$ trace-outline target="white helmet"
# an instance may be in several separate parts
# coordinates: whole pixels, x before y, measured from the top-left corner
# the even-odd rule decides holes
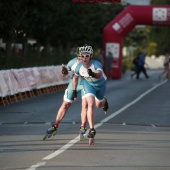
[[[93,50],[91,46],[86,45],[80,48],[80,53],[83,54],[81,53],[86,53],[93,54]]]

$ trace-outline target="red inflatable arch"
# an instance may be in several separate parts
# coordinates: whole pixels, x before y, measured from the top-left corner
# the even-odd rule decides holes
[[[107,25],[104,27],[103,34],[103,45],[105,64],[105,71],[107,76],[109,74],[106,68],[106,55],[107,57],[109,53],[111,53],[113,58],[110,59],[112,59],[111,64],[112,62],[111,71],[111,78],[116,79],[117,79],[121,78],[122,72],[122,54],[123,38],[137,25],[170,25],[170,6],[164,5],[149,5],[145,6],[145,5],[141,6],[137,5],[131,5],[127,7],[126,7],[124,11],[123,11]]]

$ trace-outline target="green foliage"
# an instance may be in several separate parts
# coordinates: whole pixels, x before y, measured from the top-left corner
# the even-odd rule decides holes
[[[133,57],[137,56],[137,55],[143,48],[143,47],[147,46],[148,42],[149,44],[148,36],[149,28],[145,26],[146,27],[137,27],[132,30],[124,39],[124,46],[126,46],[126,50],[127,49],[129,53],[129,57]]]
[[[157,55],[157,43],[153,42],[150,42],[148,48],[148,54],[149,56],[153,55]]]
[[[142,46],[146,43],[147,35],[147,31],[148,31],[146,27],[144,28],[136,28],[131,31],[125,38],[124,41],[124,45],[127,46],[133,46],[135,47]]]
[[[5,1],[5,0],[0,2],[0,6],[2,10],[0,12],[2,17],[0,20],[0,31],[2,34],[0,35],[4,40],[4,37],[12,32],[17,36],[18,36],[18,31],[22,30],[25,35],[25,38],[33,38],[37,40],[41,45],[49,44],[53,46],[59,46],[66,47],[84,43],[88,43],[97,46],[101,45],[102,33],[104,26],[114,18],[123,8],[121,5],[113,3],[106,4],[100,3],[88,3],[90,2],[82,3],[74,3],[67,0],[66,1],[60,0],[52,0],[48,1],[44,0],[11,0]],[[18,41],[22,42],[22,37],[19,37]]]
[[[21,67],[28,67],[42,65],[60,64],[63,62],[67,62],[70,58],[70,51],[72,47],[84,44],[89,44],[93,46],[95,50],[102,48],[102,35],[104,26],[112,20],[118,14],[124,9],[122,5],[114,3],[91,3],[87,2],[83,3],[74,3],[69,0],[52,0],[48,1],[44,0],[0,0],[0,36],[8,45],[7,52],[1,51],[0,54],[0,68]],[[158,55],[164,53],[170,46],[170,39],[168,37],[170,33],[170,26],[162,27],[153,26],[151,27],[145,27],[145,29],[135,29],[127,35],[124,41],[124,45],[137,47],[137,49],[133,54],[137,53],[143,46],[148,46],[148,52],[150,55],[154,53]],[[20,43],[24,44],[23,49],[20,53],[16,55],[13,53],[8,51],[11,42],[16,43]],[[151,4],[170,5],[170,0],[151,0]],[[29,38],[38,40],[35,48],[31,49],[27,45],[26,43]],[[129,70],[130,66],[130,58],[128,58],[123,61]],[[41,45],[45,47],[44,51],[40,54],[40,50]],[[94,58],[97,58],[97,54],[94,54]]]
[[[1,0],[0,3],[0,33],[0,37],[6,40],[11,39],[9,40],[14,40],[15,36],[16,36],[15,29],[19,24],[19,19],[18,10],[20,5],[20,1],[15,1],[11,0],[5,1],[7,0]]]
[[[166,37],[169,37],[170,33],[170,27],[168,26],[162,26],[164,27],[156,26],[152,26],[151,28],[150,26],[150,31],[148,36],[150,44],[150,47],[152,47],[152,52],[157,54],[158,55],[166,53],[164,52],[168,50],[170,51],[170,39]],[[170,1],[168,0],[151,0],[151,4],[160,5],[170,5]],[[153,41],[155,44],[154,46],[152,43]],[[150,53],[151,55],[151,51],[150,49]],[[156,45],[157,43],[157,47]]]
[[[141,50],[144,46],[147,47],[148,47],[148,55],[154,55],[152,54],[158,55],[163,54],[165,51],[170,50],[170,39],[168,38],[170,33],[170,27],[168,26],[146,26],[146,27],[142,29],[138,28],[136,30],[136,28],[125,37],[124,41],[124,45],[127,46],[133,46],[138,48],[135,52],[135,53]],[[160,5],[170,5],[170,1],[168,0],[151,0],[151,4]]]
[[[151,0],[151,4],[160,5],[169,5],[170,3],[170,1],[168,0]]]
[[[54,55],[49,49],[57,49],[61,53],[65,54],[65,51],[69,51],[72,47],[84,44],[92,45],[96,49],[101,49],[102,45],[102,35],[104,26],[112,20],[123,8],[120,4],[112,3],[88,3],[90,2],[82,3],[74,3],[69,0],[52,0],[48,1],[44,0],[1,0],[0,3],[1,10],[0,13],[0,36],[6,43],[8,40],[8,47],[6,51],[9,55],[8,59],[2,60],[12,60],[8,66],[6,61],[5,67],[33,66],[39,64],[57,63],[57,62],[66,58],[56,53],[58,59],[57,61],[54,59]],[[14,53],[8,52],[11,42],[16,43],[20,43],[24,44],[22,51],[17,59],[14,55],[10,56],[10,55]],[[30,51],[26,43],[29,38],[37,40],[36,47],[33,49],[37,51]],[[45,47],[43,55],[38,52],[41,46]],[[2,55],[6,55],[5,53]]]
[[[131,57],[123,57],[122,64],[122,72],[125,73],[127,69],[128,70],[134,70],[134,68],[133,59],[135,58]]]
[[[71,56],[70,51],[61,51],[55,48],[55,49],[48,53],[48,55],[44,55],[43,51],[42,51],[39,56],[35,50],[31,50],[29,51],[29,55],[27,58],[23,58],[21,54],[22,53],[16,54],[18,55],[13,54],[13,57],[10,63],[8,59],[1,53],[0,58],[0,69],[18,68],[22,68],[38,66],[56,65],[67,64],[67,62],[74,56]]]
[[[150,28],[151,30],[149,36],[150,42],[155,42],[153,43],[157,44],[157,46],[153,48],[156,48],[155,50],[153,49],[155,51],[156,51],[157,56],[158,55],[163,54],[168,48],[170,51],[170,39],[166,37],[168,37],[170,33],[170,27],[168,26],[161,27],[155,26]]]
[[[62,17],[57,21],[59,27],[60,28],[56,29],[56,33],[54,39],[52,39],[53,45],[56,40],[60,40],[60,43],[64,44],[67,42],[73,46],[79,44],[85,44],[85,43],[101,47],[102,45],[102,33],[104,26],[116,16],[123,8],[119,5],[113,5],[113,3],[112,3],[108,5],[103,5],[103,3],[72,3],[71,2],[70,7]]]

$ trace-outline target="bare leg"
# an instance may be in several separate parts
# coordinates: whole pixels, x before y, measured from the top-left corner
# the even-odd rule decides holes
[[[82,100],[82,105],[81,118],[81,126],[85,126],[84,127],[86,126],[87,118],[87,102],[84,100]]]
[[[168,72],[168,68],[166,67],[165,67],[161,74],[160,73],[159,78],[161,78],[163,74],[166,74],[164,73]]]
[[[68,109],[71,105],[71,103],[64,101],[63,102],[59,109],[57,114],[56,119],[55,125],[58,127],[59,124],[64,117]]]
[[[170,69],[168,67],[166,77],[168,80],[170,76]]]
[[[87,97],[82,99],[83,104],[84,103],[87,103],[87,117],[89,125],[89,126],[91,129],[94,128],[94,114],[95,100],[94,96],[89,96]]]

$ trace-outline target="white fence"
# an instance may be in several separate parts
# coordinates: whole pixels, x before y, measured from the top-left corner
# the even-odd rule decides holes
[[[34,90],[42,89],[48,87],[52,87],[58,85],[67,84],[69,81],[71,77],[71,73],[66,76],[62,76],[61,72],[62,66],[48,66],[44,67],[40,67],[26,68],[19,69],[1,70],[0,73],[0,97],[3,98],[7,96],[11,96],[17,94]]]

